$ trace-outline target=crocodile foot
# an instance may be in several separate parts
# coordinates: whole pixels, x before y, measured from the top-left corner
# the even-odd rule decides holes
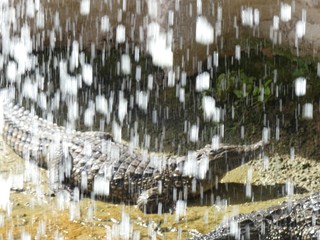
[[[174,208],[174,202],[168,198],[170,197],[159,193],[159,188],[157,187],[153,187],[142,192],[138,198],[137,201],[137,207],[142,211],[146,213],[156,213],[169,212],[173,212]]]

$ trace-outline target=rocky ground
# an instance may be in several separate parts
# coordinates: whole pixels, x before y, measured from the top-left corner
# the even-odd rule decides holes
[[[320,187],[319,175],[320,169],[320,165],[317,161],[297,156],[292,157],[289,155],[283,155],[275,154],[272,156],[264,159],[254,160],[242,166],[227,173],[226,175],[222,180],[224,183],[236,181],[240,183],[250,183],[254,185],[271,185],[291,183],[294,187],[303,191],[312,192],[319,191]],[[251,172],[252,177],[250,182],[247,172]]]

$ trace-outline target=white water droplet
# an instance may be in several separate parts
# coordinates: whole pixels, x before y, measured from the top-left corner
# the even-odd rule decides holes
[[[173,65],[173,53],[171,48],[171,44],[167,44],[167,36],[164,32],[160,32],[160,27],[158,23],[153,22],[148,25],[147,34],[148,38],[147,39],[147,51],[151,54],[153,63],[154,65],[166,68],[171,68]]]
[[[204,90],[208,90],[210,86],[210,74],[208,72],[204,72],[200,74],[196,77],[196,91],[199,92],[203,91]]]
[[[240,45],[236,45],[235,48],[235,59],[239,61],[241,58],[241,49]]]
[[[205,17],[201,16],[199,16],[197,17],[196,28],[196,42],[201,43],[199,44],[207,45],[213,43],[214,39],[214,29],[212,26]]]
[[[197,161],[196,156],[194,151],[189,151],[187,157],[187,159],[184,164],[183,173],[184,176],[195,177],[197,176]]]
[[[95,195],[102,196],[108,196],[110,191],[110,184],[109,180],[108,180],[101,176],[96,176],[94,179],[94,183],[93,190],[95,194]]]
[[[212,138],[212,140],[211,149],[215,151],[219,149],[220,147],[220,139],[219,135],[214,135]]]
[[[252,194],[252,185],[250,183],[246,183],[248,184],[245,184],[246,192],[246,198],[251,198]]]
[[[104,115],[107,115],[109,112],[108,106],[108,102],[106,98],[102,95],[98,95],[97,97],[96,95],[96,102],[95,107],[96,105],[96,110],[100,113]]]
[[[89,64],[84,64],[82,67],[82,78],[86,85],[91,86],[91,85],[93,81],[93,73],[92,66]]]
[[[286,3],[281,2],[281,3],[280,15],[281,21],[286,22],[290,21],[291,19],[291,13],[292,15],[291,9],[291,5],[290,5]]]
[[[121,57],[121,70],[123,74],[127,75],[131,73],[131,62],[130,58],[128,54],[123,54]]]
[[[117,26],[116,33],[116,42],[119,43],[124,43],[126,38],[125,34],[126,30],[124,25],[120,24]]]
[[[137,91],[136,94],[136,102],[139,108],[145,111],[147,111],[148,106],[149,96],[148,92],[141,91]]]
[[[262,140],[264,144],[265,144],[269,143],[270,137],[270,132],[269,128],[265,127],[264,127],[262,131]]]
[[[90,0],[81,0],[80,7],[80,14],[83,15],[89,15],[90,11]]]
[[[264,156],[263,158],[263,162],[264,170],[268,170],[269,166],[269,157],[268,156]]]
[[[14,61],[10,61],[7,66],[7,68],[6,75],[8,80],[12,83],[16,81],[17,75],[17,65]]]
[[[303,111],[302,114],[303,118],[308,119],[313,119],[313,104],[311,103],[305,103],[303,107]]]
[[[275,15],[274,17],[273,15],[273,29],[274,31],[278,31],[279,29],[279,16]]]
[[[197,125],[192,125],[190,129],[189,137],[191,142],[196,142],[198,141],[199,133],[199,129]]]
[[[306,93],[306,79],[302,77],[300,77],[295,80],[295,92],[296,96],[304,96]]]
[[[175,221],[178,222],[180,217],[185,216],[186,214],[187,205],[185,201],[181,200],[178,200],[176,203],[176,214]]]
[[[148,14],[151,18],[156,19],[157,19],[158,13],[158,4],[157,0],[148,0]]]
[[[110,30],[110,23],[109,18],[106,14],[105,16],[101,17],[101,32],[109,32]]]
[[[184,88],[180,88],[179,91],[179,100],[181,103],[185,102],[185,89]]]
[[[201,158],[198,164],[198,178],[201,179],[205,179],[206,177],[206,175],[209,169],[209,158],[206,156],[205,156]]]
[[[260,11],[258,9],[254,9],[254,25],[257,26],[259,25],[260,21]]]
[[[300,39],[305,35],[306,31],[306,22],[299,20],[296,24],[296,36],[299,40]]]
[[[290,150],[290,160],[294,160],[295,158],[295,151],[294,147],[291,147]]]
[[[289,180],[286,182],[285,189],[288,196],[292,196],[294,193],[294,183]]]
[[[168,73],[168,87],[173,87],[175,84],[175,72],[172,70],[171,69]]]
[[[246,8],[243,8],[241,11],[241,21],[243,26],[248,26],[252,27],[253,25],[253,9],[250,7]]]
[[[9,178],[4,178],[1,174],[0,177],[0,186],[1,190],[0,203],[0,208],[4,210],[6,210],[10,203],[10,197],[11,179]]]
[[[32,0],[27,0],[26,5],[26,13],[27,17],[32,18],[34,18],[35,14],[35,8],[34,1]]]
[[[120,92],[119,97],[118,114],[119,121],[122,123],[127,113],[127,109],[128,103],[127,99],[124,98],[124,96],[123,92]]]
[[[121,126],[114,121],[113,120],[112,127],[112,133],[114,137],[114,140],[117,142],[121,142],[122,136],[122,131]]]
[[[136,67],[136,72],[135,77],[137,81],[140,81],[141,79],[141,66],[139,65],[137,66]]]
[[[148,76],[148,90],[151,91],[153,90],[153,76],[154,75],[150,74]]]
[[[90,106],[85,110],[84,115],[84,125],[88,127],[92,127],[94,122],[95,110],[94,111],[95,106],[93,105],[94,106]]]

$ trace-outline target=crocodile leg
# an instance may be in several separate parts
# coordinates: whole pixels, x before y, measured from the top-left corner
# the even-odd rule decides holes
[[[162,202],[161,200],[164,200],[160,193],[159,194],[159,189],[158,187],[154,187],[147,190],[143,191],[140,195],[137,200],[137,204],[138,208],[144,212],[156,212],[158,204]]]

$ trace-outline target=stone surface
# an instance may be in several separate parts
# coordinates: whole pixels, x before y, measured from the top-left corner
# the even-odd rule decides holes
[[[105,42],[115,44],[115,30],[118,24],[123,24],[126,29],[127,39],[129,43],[140,47],[142,53],[146,50],[146,37],[147,23],[154,21],[159,23],[163,32],[168,32],[172,31],[173,39],[174,66],[185,70],[190,74],[197,73],[197,63],[206,60],[208,54],[218,49],[220,56],[233,53],[235,43],[244,42],[246,38],[254,35],[269,39],[273,16],[280,14],[280,0],[271,4],[267,1],[257,0],[247,1],[243,0],[233,1],[229,0],[219,1],[202,0],[202,13],[216,30],[216,25],[220,21],[222,26],[221,36],[215,37],[214,42],[208,46],[204,46],[195,42],[197,8],[196,1],[191,0],[181,1],[155,1],[157,6],[157,14],[148,14],[148,5],[146,0],[136,1],[125,1],[125,8],[122,1],[90,1],[90,13],[85,16],[80,15],[80,1],[72,0],[42,1],[46,13],[45,20],[46,37],[45,42],[49,43],[49,30],[54,28],[54,17],[58,12],[59,16],[62,36],[62,41],[59,46],[67,46],[67,41],[79,40],[82,35],[83,46],[90,51],[91,43],[101,50]],[[320,20],[318,13],[319,5],[319,0],[297,0],[293,1],[283,1],[289,4],[294,3],[292,18],[288,23],[280,22],[278,36],[281,31],[281,46],[289,46],[295,53],[295,30],[296,22],[301,19],[302,9],[306,9],[307,17],[306,34],[299,42],[299,54],[317,54],[320,46],[319,28]],[[259,26],[252,28],[245,26],[241,26],[241,10],[244,6],[259,10],[260,14]],[[105,33],[100,31],[101,18],[107,15],[110,21],[110,31]],[[173,25],[167,23],[169,13],[173,14]],[[235,21],[239,31],[239,39],[236,39],[236,31],[234,27]],[[42,33],[43,29],[37,29],[33,27],[34,32]],[[222,16],[221,22],[218,11],[220,5]],[[179,2],[178,12],[176,9],[175,2]],[[57,30],[57,41],[60,37]],[[69,24],[69,31],[65,29]],[[144,34],[140,35],[142,30]]]

